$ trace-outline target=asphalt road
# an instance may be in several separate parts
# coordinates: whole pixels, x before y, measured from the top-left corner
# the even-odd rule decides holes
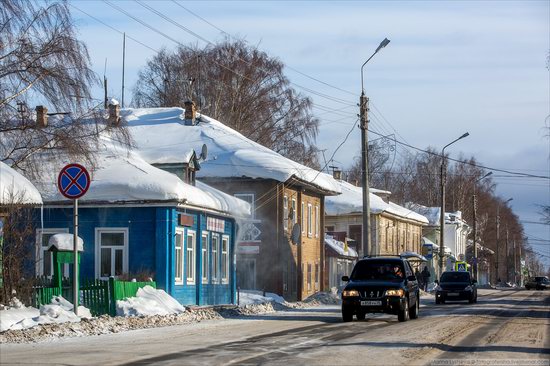
[[[473,305],[465,302],[436,305],[431,297],[423,298],[419,319],[399,323],[396,316],[384,315],[368,315],[366,321],[341,322],[339,306],[327,306],[228,320],[203,322],[195,324],[126,332],[115,334],[59,340],[34,344],[0,344],[0,364],[127,365],[155,364],[160,365],[255,365],[259,364],[288,365],[522,365],[550,365],[550,292],[518,290],[481,290],[478,303]]]

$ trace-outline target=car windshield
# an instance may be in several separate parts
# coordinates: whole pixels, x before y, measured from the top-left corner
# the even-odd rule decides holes
[[[402,265],[399,263],[377,262],[373,261],[362,261],[357,263],[352,273],[351,278],[353,280],[369,280],[390,281],[401,282],[404,278],[404,271]]]
[[[470,282],[470,277],[468,272],[446,272],[441,275],[441,282]]]

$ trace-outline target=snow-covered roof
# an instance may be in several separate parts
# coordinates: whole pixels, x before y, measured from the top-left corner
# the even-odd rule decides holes
[[[203,183],[199,183],[198,188],[184,182],[175,175],[150,165],[137,153],[104,141],[104,146],[97,151],[96,169],[90,172],[92,181],[88,192],[78,200],[84,202],[108,202],[115,203],[151,201],[174,201],[199,207],[214,210],[236,216],[248,216],[250,211],[250,205],[246,202],[225,194]],[[54,202],[67,200],[58,192],[55,176],[50,175],[36,186],[40,189],[46,202]],[[50,172],[59,172],[62,167],[51,165]]]
[[[422,237],[421,240],[423,245],[425,244],[434,246],[432,247],[434,248],[439,248],[439,245],[435,243],[429,239],[425,237]]]
[[[427,259],[422,255],[412,251],[407,251],[400,253],[400,256],[406,258],[411,261],[418,261],[427,262]]]
[[[52,247],[54,247],[58,250],[63,251],[74,251],[74,235],[69,233],[58,233],[49,238],[48,245],[48,250],[51,250]],[[79,236],[77,240],[78,244],[77,248],[81,253],[83,250],[83,239]]]
[[[251,140],[220,122],[204,115],[198,117],[196,125],[186,125],[184,119],[184,108],[149,108],[147,109],[125,109],[121,111],[121,115],[128,124],[128,129],[136,144],[137,149],[147,162],[154,164],[159,163],[184,163],[188,162],[191,149],[199,150],[204,143],[208,146],[208,159],[201,163],[201,170],[197,173],[197,177],[242,177],[272,179],[281,182],[285,182],[292,178],[301,180],[331,194],[339,194],[339,186],[332,176],[315,170],[293,161]]]
[[[344,181],[338,181],[342,193],[337,196],[325,197],[325,208],[326,214],[334,216],[339,215],[343,215],[357,213],[361,213],[363,209],[362,204],[362,189]],[[406,208],[389,201],[389,203],[385,202],[382,198],[375,194],[370,189],[370,209],[372,214],[377,214],[385,212],[408,219],[427,224],[428,220],[424,216]]]
[[[434,226],[440,224],[440,214],[441,210],[440,207],[428,207],[412,202],[408,202],[405,206],[409,209],[418,213],[426,217],[429,221],[429,225]]]
[[[3,162],[0,162],[0,204],[42,204],[42,198],[36,187],[25,177]]]
[[[325,234],[325,245],[327,245],[337,253],[340,255],[344,256],[353,257],[357,258],[358,256],[357,252],[355,250],[348,246],[347,252],[345,249],[345,243],[344,243],[333,238],[332,236]]]

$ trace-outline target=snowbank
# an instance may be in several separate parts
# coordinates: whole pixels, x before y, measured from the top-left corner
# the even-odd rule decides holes
[[[239,297],[239,306],[245,306],[255,304],[260,304],[270,302],[275,302],[281,304],[286,303],[285,299],[277,294],[271,293],[267,293],[263,297],[263,292],[259,291],[251,290],[241,290]]]
[[[17,330],[31,328],[40,324],[75,322],[79,322],[81,318],[92,318],[90,310],[82,306],[78,306],[79,316],[75,315],[73,311],[73,305],[59,295],[53,298],[51,303],[47,305],[42,305],[39,309],[24,306],[17,298],[12,299],[6,310],[0,310],[0,332],[11,330]]]
[[[0,162],[0,204],[8,204],[12,203],[23,204],[42,204],[42,198],[36,187],[25,177],[3,162]]]
[[[293,161],[251,140],[220,122],[201,114],[197,119],[197,124],[193,126],[184,124],[184,110],[180,108],[149,108],[147,109],[126,109],[120,112],[122,116],[128,124],[128,129],[136,143],[136,148],[149,163],[187,163],[184,158],[189,158],[189,149],[199,149],[205,143],[208,148],[208,159],[201,163],[201,170],[197,173],[199,177],[242,177],[271,179],[281,182],[285,182],[293,177],[309,183],[319,188],[335,194],[339,193],[339,188],[332,176],[315,170]]]
[[[150,286],[146,286],[139,289],[135,297],[128,298],[125,300],[118,300],[116,304],[117,310],[117,315],[122,316],[145,316],[160,315],[179,314],[185,312],[185,308],[176,300],[162,290],[156,289]]]

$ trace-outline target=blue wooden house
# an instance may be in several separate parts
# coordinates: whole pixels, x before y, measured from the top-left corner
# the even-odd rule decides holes
[[[236,217],[248,215],[250,209],[247,203],[203,184],[192,185],[184,182],[175,175],[152,166],[135,153],[109,146],[101,152],[97,169],[92,172],[91,188],[86,195],[79,199],[79,235],[84,241],[84,251],[80,264],[82,278],[132,277],[139,274],[152,277],[158,286],[183,304],[209,305],[236,303],[236,270],[235,255]],[[44,205],[37,231],[37,274],[50,276],[52,272],[52,257],[46,250],[49,237],[58,232],[72,232],[73,214],[72,201],[65,200],[58,192],[53,178],[37,185],[44,198]],[[59,171],[62,165],[52,167],[51,171]]]

